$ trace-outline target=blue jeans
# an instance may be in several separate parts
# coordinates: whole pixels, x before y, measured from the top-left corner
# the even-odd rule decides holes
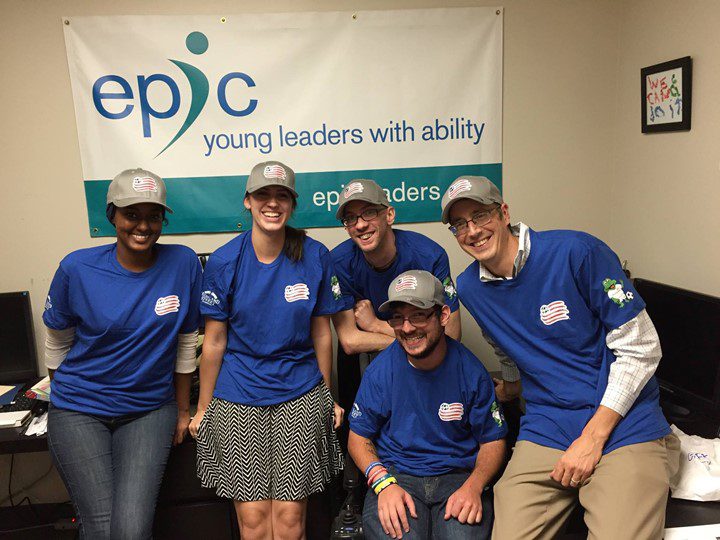
[[[403,532],[403,540],[455,540],[474,539],[485,540],[490,538],[494,516],[492,491],[487,488],[482,495],[482,519],[479,525],[462,524],[456,518],[444,519],[445,506],[448,499],[468,478],[470,472],[455,472],[429,477],[419,477],[397,472],[392,466],[388,469],[397,479],[398,485],[411,495],[415,504],[417,519],[407,514],[410,528],[410,533]],[[377,496],[369,489],[366,495],[363,512],[363,528],[367,539],[390,539],[383,530],[378,517]]]
[[[91,540],[151,538],[156,501],[170,449],[177,419],[177,404],[173,401],[151,412],[117,417],[100,417],[50,406],[48,425],[48,443],[56,467],[71,497],[80,521],[80,537]]]

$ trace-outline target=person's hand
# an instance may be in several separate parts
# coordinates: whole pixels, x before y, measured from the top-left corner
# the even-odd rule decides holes
[[[477,489],[466,482],[448,498],[444,515],[444,519],[456,518],[461,523],[466,523],[471,525],[480,523],[482,518],[482,503],[481,498],[482,490]]]
[[[595,468],[602,456],[602,452],[604,445],[604,441],[592,437],[591,435],[583,434],[575,440],[558,461],[550,475],[552,479],[566,487],[578,488],[583,485],[588,478],[593,474]]]
[[[173,438],[173,445],[177,445],[181,444],[184,440],[188,432],[188,427],[191,421],[189,411],[187,410],[182,411],[178,409],[178,414],[176,426]]]
[[[520,392],[520,381],[512,382],[504,381],[504,380],[492,377],[495,385],[495,392],[498,400],[503,403],[511,401],[519,396]]]
[[[392,484],[383,490],[378,496],[378,516],[382,527],[385,533],[393,538],[402,538],[402,533],[410,530],[409,523],[407,517],[406,506],[413,518],[417,518],[414,502],[410,494],[396,484]]]
[[[376,327],[379,322],[375,314],[372,304],[369,300],[364,299],[356,302],[354,312],[357,326],[362,330],[369,332],[374,332]]]
[[[205,409],[198,408],[188,427],[188,431],[193,438],[196,439],[198,434],[198,430],[205,413]]]
[[[341,427],[344,419],[344,410],[337,402],[333,402],[334,404],[334,429],[336,430]]]

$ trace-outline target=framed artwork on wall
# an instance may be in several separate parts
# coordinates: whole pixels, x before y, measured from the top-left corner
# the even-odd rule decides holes
[[[642,121],[641,128],[643,133],[691,130],[691,120],[692,59],[688,56],[646,67],[641,69],[641,113]]]

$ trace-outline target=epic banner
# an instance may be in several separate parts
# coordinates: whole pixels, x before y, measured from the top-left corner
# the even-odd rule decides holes
[[[439,221],[441,194],[453,179],[462,174],[482,174],[501,185],[502,97],[502,8],[464,8],[425,10],[195,16],[64,17],[63,24],[75,107],[91,236],[115,235],[105,216],[105,193],[110,179],[123,169],[142,167],[161,175],[168,184],[168,204],[175,210],[166,233],[234,231],[248,227],[249,217],[242,205],[246,178],[254,164],[274,158],[295,169],[300,200],[292,224],[301,227],[338,226],[334,216],[342,187],[352,178],[372,178],[386,189],[401,222]]]

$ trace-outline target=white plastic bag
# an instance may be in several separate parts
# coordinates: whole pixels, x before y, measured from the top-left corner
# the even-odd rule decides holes
[[[705,439],[699,436],[687,435],[674,425],[670,428],[680,441],[680,462],[678,471],[670,478],[671,497],[699,501],[713,501],[720,500],[720,439]]]

